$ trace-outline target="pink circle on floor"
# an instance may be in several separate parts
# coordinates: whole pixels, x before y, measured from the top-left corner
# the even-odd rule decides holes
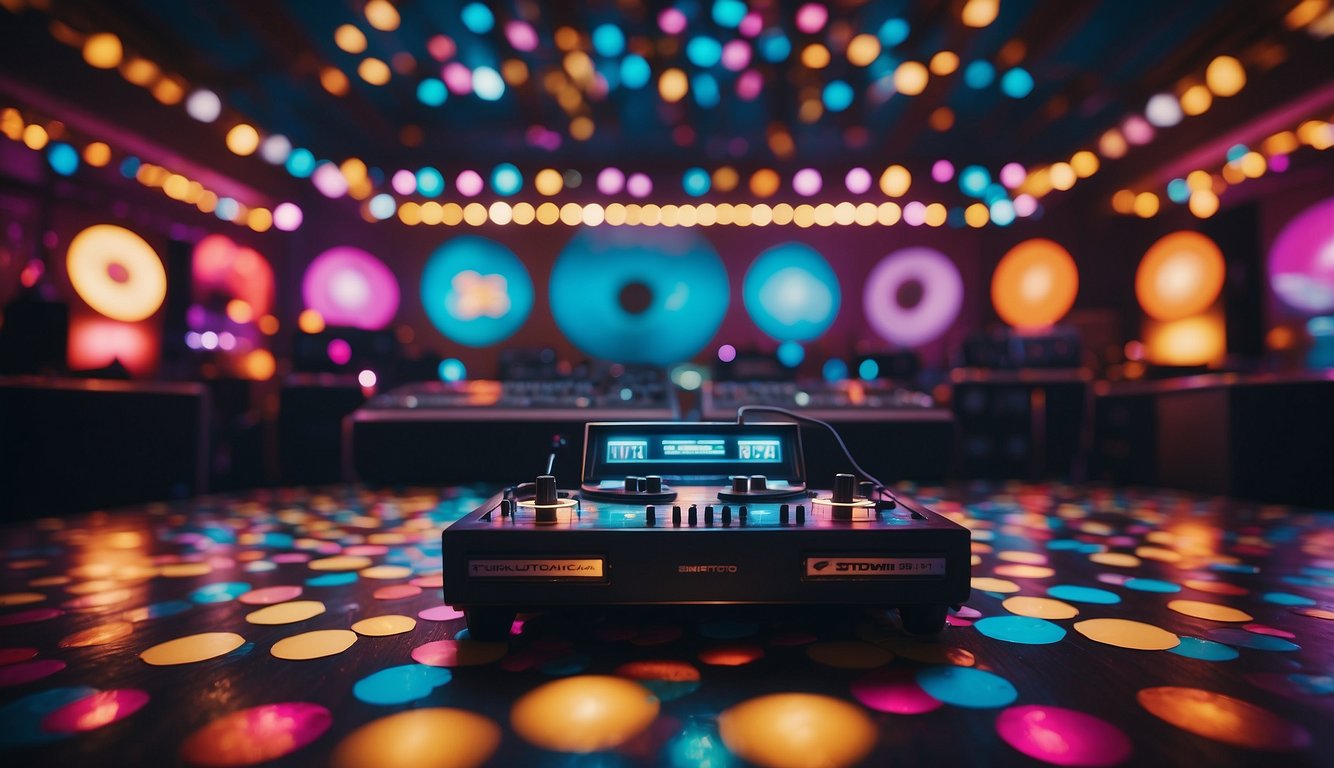
[[[37,608],[8,614],[0,615],[0,626],[9,626],[30,623],[47,620],[57,617],[63,614],[62,610],[55,608]]]
[[[1256,623],[1249,623],[1242,626],[1247,631],[1256,634],[1278,637],[1291,640],[1296,638],[1295,634],[1289,631],[1278,628]]]
[[[28,648],[17,647],[13,648],[0,648],[0,665],[6,665],[13,664],[34,658],[37,654],[37,650],[33,648]]]
[[[446,621],[458,619],[464,617],[463,612],[459,611],[448,605],[442,605],[422,610],[418,613],[418,617],[424,620],[431,621]]]
[[[117,689],[98,692],[65,705],[48,714],[41,722],[42,730],[53,733],[74,733],[94,730],[126,718],[138,711],[149,701],[149,695],[145,691],[134,689]]]
[[[319,738],[332,724],[332,714],[326,707],[304,702],[284,702],[258,706],[224,715],[191,734],[181,746],[181,757],[188,763],[211,766],[246,766],[275,759],[292,753]]]
[[[1066,766],[1111,766],[1122,762],[1130,756],[1132,749],[1130,740],[1119,728],[1101,719],[1082,712],[1053,706],[1027,705],[1008,708],[1001,712],[996,723],[997,732],[1008,744],[1026,755],[1052,764]]]
[[[238,599],[240,603],[251,605],[269,605],[284,602],[295,599],[302,594],[302,586],[286,585],[256,589],[241,595]]]
[[[62,670],[66,667],[65,662],[52,659],[40,659],[0,667],[0,687],[20,685],[39,680]]]
[[[877,671],[856,680],[851,685],[851,694],[865,706],[877,711],[908,715],[929,712],[942,706],[942,702],[928,694],[916,681],[914,671],[909,669],[891,669]]]

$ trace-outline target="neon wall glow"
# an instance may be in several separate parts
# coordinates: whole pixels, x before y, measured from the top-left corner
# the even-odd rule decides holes
[[[318,311],[327,325],[355,327],[370,330],[382,329],[393,320],[400,302],[400,292],[397,280],[386,265],[370,253],[351,246],[339,246],[325,251],[310,263],[303,278],[303,296],[306,307]]]
[[[150,245],[135,233],[118,226],[102,224],[88,227],[73,238],[68,248],[66,262],[69,279],[76,293],[93,309],[108,318],[125,322],[135,322],[147,319],[157,312],[165,298],[167,285],[165,268],[159,256]]]
[[[837,316],[841,301],[841,292],[836,274],[821,254],[807,245],[791,242],[778,245],[761,253],[746,273],[743,284],[743,299],[747,312],[761,331],[779,341],[804,341],[817,338],[827,330]]]
[[[468,235],[451,239],[438,248],[428,259],[421,281],[421,297],[429,319],[444,336],[464,346],[483,347],[503,341],[519,329],[526,320],[532,308],[534,296],[533,284],[527,270],[514,253],[502,245],[486,238]]]
[[[633,229],[583,228],[560,253],[553,268],[550,285],[550,302],[555,322],[571,343],[592,357],[624,363],[668,365],[690,359],[708,344],[718,330],[729,303],[728,275],[716,250],[698,233],[687,230],[661,230],[649,238]]]
[[[1155,242],[1146,252],[1137,270],[1135,288],[1139,303],[1149,317],[1165,321],[1182,319],[1203,312],[1217,300],[1224,284],[1225,266],[1222,252],[1210,238],[1197,232],[1182,231],[1169,234]]]
[[[70,322],[67,361],[71,370],[85,370],[107,367],[117,360],[134,376],[141,377],[153,374],[158,366],[160,351],[160,331],[149,323],[122,322],[101,317],[75,315]]]
[[[1222,312],[1214,311],[1183,319],[1165,322],[1149,320],[1144,325],[1145,358],[1150,362],[1162,365],[1195,366],[1220,362],[1226,356],[1226,334]]]
[[[937,339],[948,330],[958,317],[963,304],[964,290],[962,278],[956,266],[947,256],[931,248],[915,247],[902,249],[889,254],[873,268],[864,286],[863,305],[867,319],[873,330],[889,343],[908,348],[921,346]]]
[[[1308,316],[1334,311],[1334,198],[1329,198],[1306,209],[1286,224],[1274,242],[1269,255],[1268,270],[1272,289],[1280,302]]]
[[[227,298],[235,298],[248,303],[252,317],[258,318],[272,311],[274,295],[274,276],[270,264],[254,249],[241,246],[224,235],[214,234],[202,238],[195,246],[192,256],[192,270],[196,300],[205,300],[214,294]]]
[[[1078,292],[1078,271],[1072,257],[1062,246],[1048,239],[1035,238],[1017,244],[1003,256],[993,275],[991,287],[992,301],[997,313],[1005,323],[1022,330],[1036,330],[1053,326],[1071,309]]]

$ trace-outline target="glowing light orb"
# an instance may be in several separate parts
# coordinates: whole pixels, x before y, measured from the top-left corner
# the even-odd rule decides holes
[[[445,185],[443,175],[435,168],[428,166],[420,169],[415,173],[416,188],[419,193],[428,197],[436,197],[444,191]]]
[[[983,60],[978,60],[970,63],[964,70],[964,81],[967,86],[974,89],[983,89],[990,85],[995,76],[995,67],[990,63]]]
[[[222,107],[220,98],[212,91],[205,89],[199,89],[190,94],[185,101],[186,112],[193,118],[203,123],[211,123],[217,120],[221,113]]]
[[[1000,82],[1001,90],[1008,96],[1015,98],[1023,98],[1032,92],[1034,85],[1034,80],[1031,74],[1024,69],[1017,67],[1006,72],[1002,77]]]
[[[446,358],[439,363],[437,374],[442,381],[449,382],[456,382],[466,379],[466,368],[463,362],[455,358]]]
[[[814,168],[803,168],[795,173],[792,179],[793,190],[798,194],[807,197],[818,194],[822,187],[822,179],[819,171]]]
[[[1269,255],[1268,268],[1272,290],[1279,301],[1291,308],[1307,314],[1321,314],[1334,310],[1334,198],[1329,198],[1304,210],[1285,225],[1274,242]]]
[[[240,299],[249,305],[253,315],[264,315],[271,310],[274,294],[274,281],[272,269],[263,256],[253,249],[242,247],[224,235],[214,234],[201,239],[192,252],[192,276],[196,300],[204,300],[211,292],[225,297]]]
[[[872,176],[866,168],[861,167],[857,167],[849,170],[845,177],[845,185],[849,192],[853,194],[863,194],[870,190],[873,180]]]
[[[335,199],[347,194],[349,187],[348,182],[337,166],[329,162],[322,162],[315,169],[312,175],[312,182],[318,191],[326,197]]]
[[[723,344],[718,348],[717,355],[720,361],[726,363],[734,361],[737,355],[737,350],[732,344]]]
[[[932,167],[931,173],[933,180],[939,183],[945,183],[951,180],[954,176],[954,166],[950,161],[943,159],[936,161]]]
[[[828,21],[828,8],[818,3],[808,3],[801,6],[796,13],[796,26],[802,32],[808,34],[814,34],[820,31]]]
[[[63,142],[53,142],[48,146],[47,153],[48,163],[54,172],[62,176],[70,176],[77,171],[80,162],[78,151],[72,146]]]
[[[596,185],[600,193],[607,195],[615,195],[620,193],[625,185],[625,176],[623,172],[616,168],[612,167],[608,167],[601,170],[598,174],[596,180]]]
[[[854,89],[846,82],[839,80],[833,80],[825,86],[822,97],[825,107],[831,112],[841,112],[852,105],[855,94]]]
[[[911,348],[936,340],[955,322],[962,307],[964,292],[962,277],[953,262],[939,251],[922,246],[898,250],[885,257],[870,273],[864,288],[863,305],[868,321],[875,332],[890,343]]]
[[[494,13],[482,2],[473,2],[465,6],[461,12],[461,18],[464,25],[472,32],[479,35],[485,34],[493,28],[495,21]]]
[[[1078,271],[1073,259],[1065,249],[1051,240],[1036,238],[1022,242],[1007,252],[998,265],[992,279],[991,290],[993,304],[1000,318],[1009,325],[1022,329],[1035,329],[1049,327],[1061,319],[1072,306],[1078,291]]]
[[[646,174],[640,173],[635,173],[630,175],[627,180],[626,187],[627,192],[633,197],[642,199],[652,193],[653,186],[652,181]]]
[[[686,55],[690,62],[696,66],[703,68],[713,67],[721,61],[722,53],[722,45],[715,39],[702,36],[690,38],[686,46]]]
[[[503,196],[509,196],[515,194],[521,190],[523,185],[523,175],[516,166],[510,163],[501,163],[494,168],[491,175],[491,186],[496,193]]]
[[[125,322],[137,322],[152,316],[161,307],[166,295],[166,272],[160,257],[144,239],[129,230],[113,225],[104,225],[88,227],[74,237],[69,246],[66,259],[67,272],[72,286],[76,292],[92,309],[109,318]]]
[[[418,101],[427,106],[437,107],[445,103],[448,96],[448,90],[443,81],[435,78],[425,78],[418,84],[416,92]]]
[[[307,268],[302,282],[303,296],[306,307],[318,311],[328,325],[354,327],[372,330],[384,328],[391,322],[398,309],[400,297],[398,282],[386,265],[368,252],[349,246],[341,246],[327,250],[315,258]]]
[[[698,197],[707,193],[711,186],[711,176],[704,168],[692,167],[685,171],[682,184],[684,191],[692,197]]]
[[[827,330],[837,315],[841,301],[841,292],[837,276],[821,254],[809,246],[794,242],[779,245],[764,251],[748,269],[743,282],[743,300],[748,313],[760,330],[778,341],[803,341],[817,338]]]
[[[503,77],[495,70],[489,67],[481,66],[473,70],[471,78],[472,89],[478,98],[488,101],[498,101],[505,93],[505,83]]]
[[[137,377],[151,374],[157,366],[160,353],[161,337],[150,324],[131,324],[101,317],[75,315],[70,321],[67,356],[68,365],[73,370],[103,368],[118,361]]]
[[[776,352],[776,356],[780,363],[786,367],[793,368],[799,366],[805,357],[805,351],[800,343],[793,341],[786,341],[780,344]]]
[[[304,148],[295,148],[289,153],[285,163],[285,167],[289,174],[297,178],[306,178],[311,176],[316,166],[316,160],[312,152]]]
[[[639,228],[619,229],[602,227],[582,229],[562,251],[553,268],[550,286],[550,303],[556,324],[576,347],[593,357],[620,362],[668,365],[692,358],[709,342],[722,322],[730,297],[726,270],[713,246],[692,230],[654,230],[650,238]]]
[[[473,197],[482,192],[484,188],[484,182],[481,176],[476,171],[470,170],[466,170],[459,173],[456,179],[455,186],[459,193],[467,197]]]
[[[280,230],[289,232],[294,231],[300,227],[303,221],[303,213],[300,207],[290,202],[282,202],[275,207],[273,213],[273,222],[275,227]]]
[[[510,250],[494,242],[483,238],[464,236],[446,243],[429,258],[422,280],[422,298],[430,319],[445,336],[468,346],[487,346],[507,338],[522,325],[532,307],[533,289],[527,271]]]
[[[1215,302],[1223,286],[1225,274],[1223,254],[1212,240],[1198,232],[1180,231],[1165,236],[1153,244],[1145,254],[1137,270],[1135,288],[1140,305],[1149,316],[1159,320],[1175,320],[1191,316],[1203,311]]]

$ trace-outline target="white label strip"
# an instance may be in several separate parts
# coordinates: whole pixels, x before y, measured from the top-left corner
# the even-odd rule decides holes
[[[864,578],[942,576],[946,574],[946,560],[942,558],[849,557],[830,556],[826,557],[809,557],[805,559],[805,577],[810,578]]]
[[[539,558],[519,558],[515,559],[494,559],[468,560],[468,578],[495,579],[600,579],[604,577],[604,561],[600,558],[575,559]]]

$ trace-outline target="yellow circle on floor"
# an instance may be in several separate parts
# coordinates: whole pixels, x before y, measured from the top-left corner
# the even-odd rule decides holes
[[[402,712],[375,720],[357,729],[343,739],[334,750],[330,762],[333,768],[469,768],[486,764],[501,743],[501,729],[494,721],[476,714],[454,708],[427,708]]]
[[[1096,618],[1078,622],[1073,625],[1076,631],[1094,641],[1123,648],[1142,650],[1168,650],[1180,644],[1180,637],[1161,628],[1148,624],[1131,620],[1111,618]]]
[[[174,639],[151,647],[141,653],[140,658],[150,665],[161,666],[193,663],[219,657],[237,649],[245,643],[244,638],[238,634],[227,632],[214,632],[191,635]]]
[[[861,762],[874,747],[877,739],[877,728],[863,710],[845,701],[822,695],[799,693],[779,693],[751,699],[722,712],[718,719],[720,735],[727,748],[744,760],[770,768],[799,768],[848,766]]]
[[[1069,619],[1078,615],[1079,611],[1074,605],[1058,600],[1044,597],[1014,596],[1003,601],[1002,606],[1011,613],[1021,616],[1052,620]]]
[[[1241,610],[1227,606],[1208,602],[1182,599],[1170,601],[1166,606],[1171,610],[1191,617],[1222,622],[1245,622],[1253,620],[1253,616]]]
[[[324,613],[326,609],[323,602],[310,600],[303,600],[276,604],[262,608],[247,614],[245,618],[248,623],[262,625],[282,625],[305,620]]]
[[[1006,594],[1018,592],[1020,589],[1019,585],[1007,580],[989,577],[973,577],[971,580],[971,588],[982,591],[1002,593]]]
[[[511,711],[511,725],[520,736],[533,745],[558,752],[587,753],[614,748],[632,739],[648,728],[659,712],[659,702],[647,689],[637,683],[619,677],[585,675],[571,677],[545,684],[526,694],[516,702]]]
[[[313,570],[324,571],[337,571],[360,570],[369,568],[372,563],[370,557],[358,556],[334,556],[326,558],[313,560],[308,563],[308,567]]]
[[[410,631],[415,628],[417,621],[411,617],[400,615],[384,615],[361,620],[353,624],[351,628],[355,632],[364,636],[387,636],[399,634]]]
[[[271,654],[275,657],[288,660],[307,660],[332,656],[347,650],[357,641],[357,634],[351,630],[339,629],[309,631],[285,638],[274,644],[271,649]]]
[[[394,565],[378,565],[360,571],[360,575],[365,578],[385,580],[406,578],[410,577],[413,573],[412,569],[406,566]]]

